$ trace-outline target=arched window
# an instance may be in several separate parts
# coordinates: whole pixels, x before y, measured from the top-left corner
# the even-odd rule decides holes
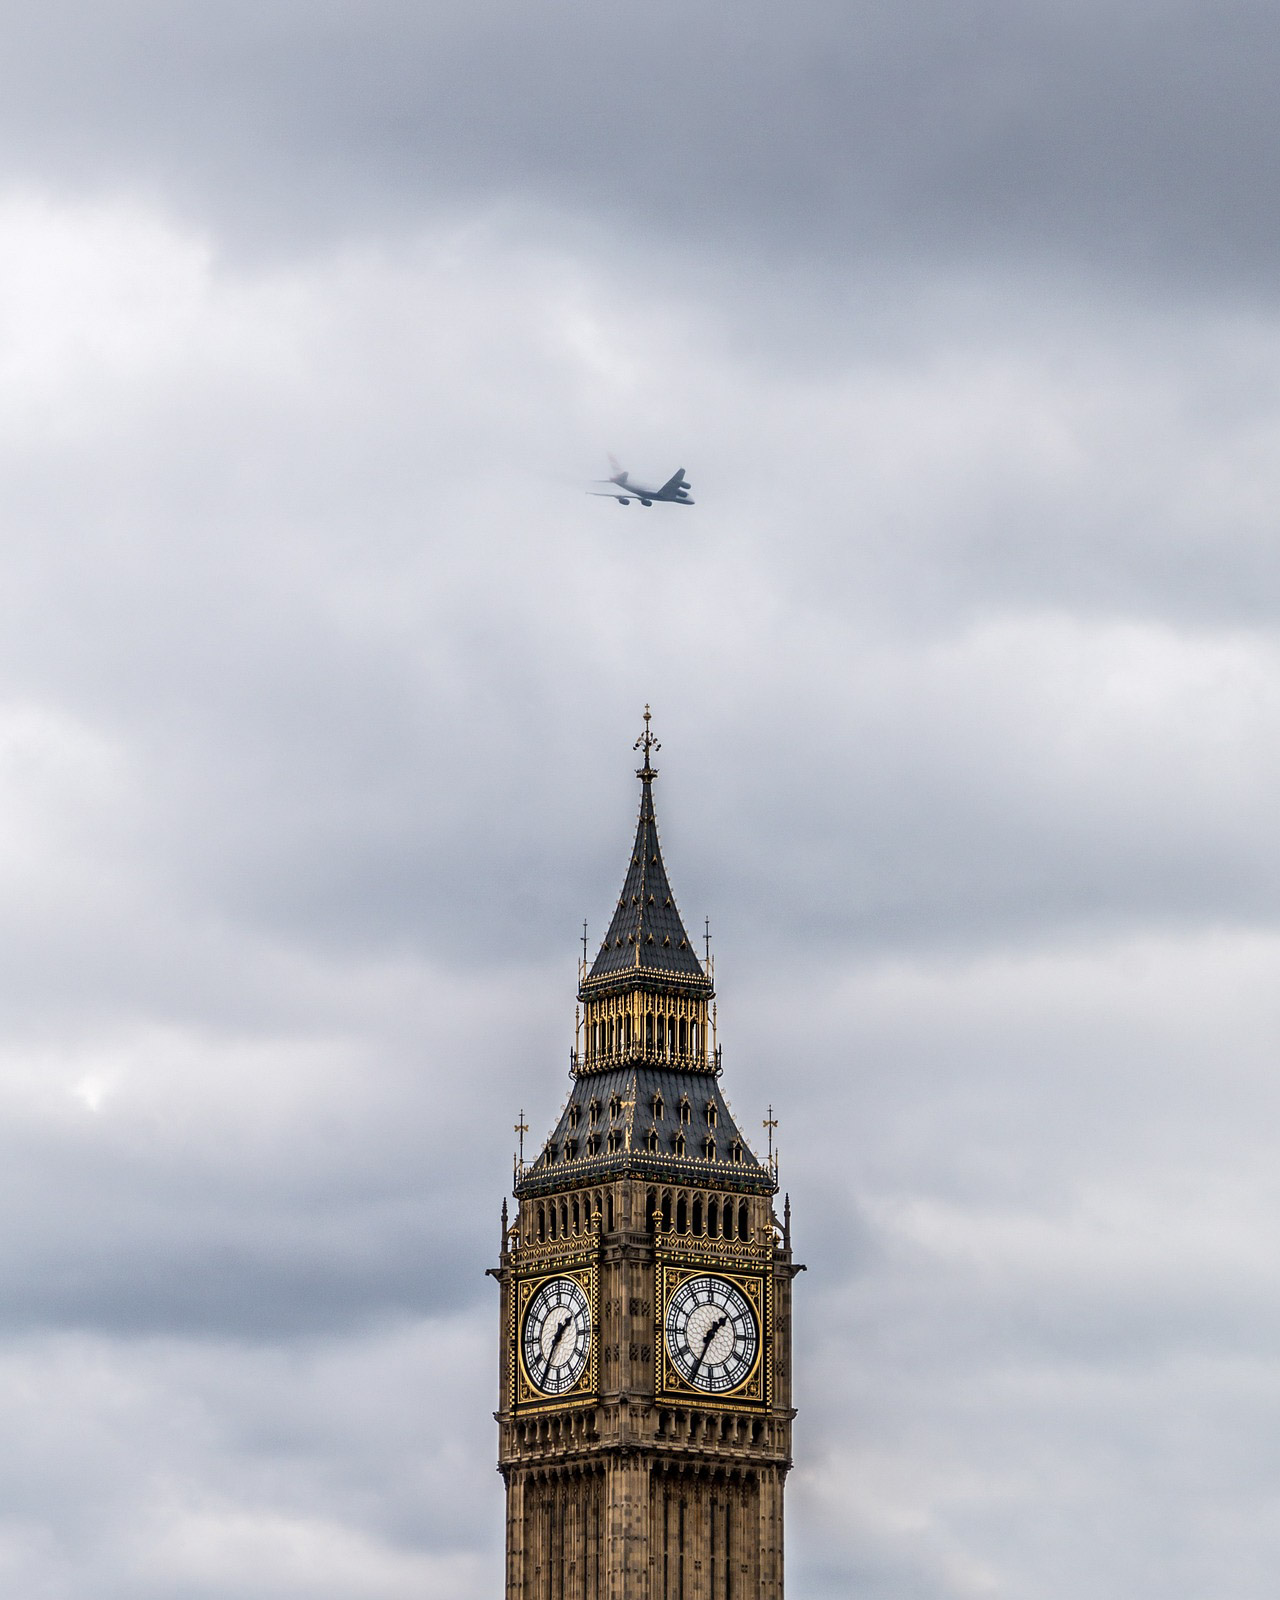
[[[693,1202],[692,1213],[692,1232],[695,1237],[701,1237],[703,1233],[703,1203],[701,1197],[696,1197]]]
[[[662,1121],[664,1113],[664,1103],[660,1093],[656,1093],[653,1097],[651,1104],[652,1113],[655,1121]]]
[[[625,1040],[624,1039],[625,1048],[629,1049],[632,1042],[632,1024],[630,1014],[625,1017],[625,1024],[624,1028]]]
[[[545,1208],[540,1204],[537,1211],[537,1235],[539,1242],[545,1242],[547,1236]]]
[[[686,1149],[684,1135],[678,1132],[674,1140],[674,1152],[677,1157],[684,1157]]]
[[[664,1231],[670,1231],[672,1223],[672,1196],[670,1191],[663,1191],[661,1208],[662,1222]]]
[[[612,1192],[610,1192],[607,1198],[607,1231],[611,1233],[614,1231],[614,1202]]]
[[[581,1231],[581,1223],[579,1200],[575,1197],[572,1203],[572,1229],[575,1235]]]
[[[676,1212],[676,1233],[683,1235],[688,1231],[688,1206],[686,1197],[681,1195],[677,1201]]]
[[[713,1197],[708,1203],[707,1218],[707,1232],[709,1237],[715,1240],[719,1235],[719,1202]]]
[[[659,1149],[659,1136],[656,1127],[651,1127],[648,1131],[646,1138],[646,1148],[651,1153],[657,1153]]]
[[[749,1236],[749,1217],[747,1201],[742,1200],[738,1208],[738,1239],[746,1241]]]
[[[674,1016],[668,1016],[668,1044],[669,1054],[674,1056],[676,1052],[676,1021]]]
[[[583,1222],[584,1228],[589,1228],[592,1214],[592,1203],[590,1193],[583,1196]]]
[[[566,1201],[562,1200],[560,1203],[560,1217],[561,1233],[562,1237],[568,1237],[569,1233],[569,1219],[568,1206]]]
[[[550,1237],[553,1241],[557,1239],[557,1210],[553,1203],[549,1208],[550,1215],[549,1219],[550,1225]]]
[[[663,1015],[659,1013],[656,1019],[656,1043],[658,1056],[662,1057],[665,1052],[666,1029]]]
[[[696,1057],[699,1055],[699,1024],[695,1019],[690,1026],[690,1053]]]
[[[687,1049],[687,1018],[681,1017],[679,1025],[679,1047],[682,1054],[686,1053]]]
[[[653,1014],[647,1011],[645,1019],[645,1047],[647,1053],[652,1053],[653,1049]]]
[[[655,1221],[657,1210],[657,1199],[655,1191],[651,1189],[647,1191],[646,1204],[646,1228],[649,1233],[653,1233],[655,1228]]]
[[[731,1240],[734,1236],[734,1208],[731,1200],[726,1200],[724,1205],[723,1226],[724,1238]]]

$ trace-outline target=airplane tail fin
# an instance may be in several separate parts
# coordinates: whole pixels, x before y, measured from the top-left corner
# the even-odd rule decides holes
[[[609,462],[612,473],[615,478],[624,478],[628,475],[616,458],[612,454],[608,454],[607,458]]]

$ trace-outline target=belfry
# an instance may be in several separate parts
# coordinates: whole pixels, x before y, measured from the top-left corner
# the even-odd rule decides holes
[[[570,1093],[553,1131],[531,1163],[516,1162],[514,1223],[503,1206],[500,1325],[499,1466],[506,1485],[506,1600],[783,1600],[783,1494],[791,1457],[791,1283],[801,1267],[792,1263],[789,1203],[778,1221],[776,1159],[761,1162],[740,1132],[723,1094],[712,971],[691,946],[663,865],[653,799],[655,739],[646,706],[639,818],[621,893],[606,936],[590,966],[582,962]]]

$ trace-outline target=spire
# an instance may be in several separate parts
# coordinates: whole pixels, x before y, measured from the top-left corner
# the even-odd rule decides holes
[[[621,894],[608,930],[585,982],[634,974],[665,975],[684,980],[706,980],[704,970],[695,953],[676,906],[662,858],[653,799],[653,784],[658,774],[651,762],[651,753],[662,748],[651,732],[651,712],[646,704],[643,732],[633,748],[643,751],[643,766],[636,771],[642,787],[636,835]]]

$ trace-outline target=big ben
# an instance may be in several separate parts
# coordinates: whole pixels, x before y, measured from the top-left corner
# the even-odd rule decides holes
[[[506,1600],[783,1600],[783,1495],[791,1458],[791,1284],[800,1267],[792,1262],[789,1205],[776,1217],[776,1162],[758,1158],[736,1125],[722,1089],[713,975],[687,935],[663,864],[654,806],[654,741],[646,707],[638,825],[618,903],[594,961],[582,963],[569,1096],[550,1135],[530,1163],[517,1163],[513,1222],[504,1208],[500,1282],[499,1468],[506,1484]]]

